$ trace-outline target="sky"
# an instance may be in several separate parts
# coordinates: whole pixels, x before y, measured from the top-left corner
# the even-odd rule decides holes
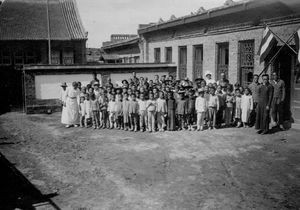
[[[103,41],[110,41],[110,34],[137,34],[137,29],[139,24],[146,24],[152,22],[158,22],[159,19],[168,20],[173,14],[177,17],[184,16],[197,11],[201,6],[208,9],[224,5],[225,0],[77,0],[77,2],[81,18],[83,22],[85,29],[88,33],[88,47],[101,47]]]

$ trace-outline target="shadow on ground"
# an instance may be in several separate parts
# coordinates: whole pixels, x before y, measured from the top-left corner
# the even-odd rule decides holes
[[[16,169],[14,165],[10,162],[0,153],[0,172],[1,170],[0,177],[0,209],[5,210],[16,209],[16,208],[29,210],[36,209],[37,206],[46,205],[58,210],[61,209],[50,199],[58,195],[56,193],[44,195],[31,183],[25,177],[20,171]]]

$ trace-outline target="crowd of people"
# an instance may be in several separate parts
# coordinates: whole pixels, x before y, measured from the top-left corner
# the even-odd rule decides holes
[[[269,124],[272,118],[275,125],[282,128],[283,118],[283,103],[285,99],[285,88],[284,83],[278,76],[276,72],[272,74],[272,79],[271,83],[267,74],[262,75],[262,83],[259,83],[259,75],[253,75],[253,82],[246,87],[237,84],[231,85],[223,72],[220,76],[221,79],[217,81],[213,80],[211,72],[206,72],[205,78],[199,78],[192,82],[187,78],[183,80],[176,80],[171,76],[161,76],[155,75],[153,81],[143,77],[138,78],[134,72],[130,79],[122,81],[122,84],[113,84],[109,78],[106,84],[100,84],[96,74],[91,82],[83,87],[80,82],[73,82],[71,87],[67,87],[66,83],[62,83],[62,89],[61,100],[63,105],[62,112],[62,122],[68,128],[72,126],[99,129],[120,129],[126,131],[157,132],[183,130],[193,130],[202,131],[206,129],[216,129],[228,127],[250,127],[255,126],[259,134],[267,134],[269,130]]]

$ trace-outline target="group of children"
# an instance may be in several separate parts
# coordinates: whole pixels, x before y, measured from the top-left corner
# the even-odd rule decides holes
[[[158,81],[150,87],[148,83],[141,83],[137,80],[130,83],[124,81],[123,86],[115,88],[110,84],[100,87],[99,82],[95,82],[84,87],[79,87],[81,92],[79,105],[80,119],[80,127],[92,127],[95,129],[121,129],[127,131],[155,132],[157,131],[194,130],[201,131],[205,129],[212,129],[235,126],[238,127],[248,127],[250,115],[253,109],[253,101],[250,88],[243,88],[237,85],[234,86],[229,84],[223,85],[217,85],[217,83],[212,83],[206,84],[205,80],[197,81],[193,87],[190,83],[184,83],[173,81]]]

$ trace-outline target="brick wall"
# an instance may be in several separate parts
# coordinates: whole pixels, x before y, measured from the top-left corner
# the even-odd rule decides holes
[[[254,73],[260,73],[264,66],[264,63],[260,64],[259,61],[259,57],[257,54],[261,41],[262,35],[264,28],[257,28],[255,29],[242,31],[223,34],[209,35],[210,36],[202,35],[192,37],[167,39],[168,40],[161,39],[156,41],[146,42],[144,51],[146,51],[144,56],[145,62],[154,62],[154,48],[161,48],[161,58],[163,62],[165,59],[164,55],[165,47],[172,47],[172,55],[173,61],[178,66],[178,46],[187,46],[187,75],[190,79],[194,79],[193,76],[193,46],[201,44],[203,45],[203,72],[208,70],[212,72],[214,78],[216,75],[216,58],[217,54],[216,51],[218,43],[227,42],[229,43],[229,79],[231,83],[239,82],[240,78],[238,78],[239,74],[238,72],[239,60],[239,52],[238,45],[239,41],[250,40],[254,40],[254,44],[255,48],[254,53],[255,53],[254,62],[255,60],[254,69]],[[271,26],[272,30],[285,40],[298,28],[300,27],[300,23],[294,23],[296,24],[283,25],[272,27]],[[147,43],[149,46],[148,53],[147,50]],[[178,71],[177,74],[178,77]]]

